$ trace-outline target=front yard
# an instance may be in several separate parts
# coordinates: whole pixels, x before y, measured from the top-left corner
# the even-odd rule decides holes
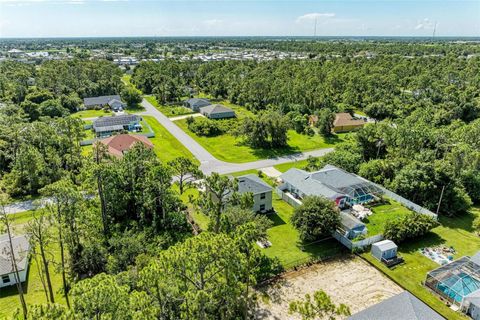
[[[91,109],[89,110],[85,110],[79,111],[71,115],[74,117],[77,117],[82,119],[87,118],[92,118],[105,116],[109,116],[113,114],[111,111],[102,109],[100,110]]]
[[[388,269],[378,261],[369,253],[362,254],[362,257],[367,260],[394,280],[399,284],[429,305],[438,312],[448,319],[466,319],[464,316],[448,308],[439,298],[424,287],[422,283],[426,278],[428,272],[440,266],[423,255],[418,251],[422,248],[443,245],[448,247],[452,246],[456,250],[455,259],[466,255],[471,256],[480,250],[480,237],[473,232],[472,223],[475,218],[480,215],[480,209],[478,206],[469,213],[455,218],[440,217],[440,226],[434,229],[427,235],[420,239],[405,243],[399,246],[399,253],[405,260],[405,264],[400,265],[393,269]]]
[[[189,114],[195,113],[190,109],[185,107],[179,104],[180,105],[167,106],[159,104],[154,96],[145,96],[144,98],[161,112],[167,117],[171,117]]]
[[[241,138],[237,138],[230,134],[223,134],[218,136],[210,137],[199,136],[189,130],[186,119],[174,121],[177,125],[218,159],[228,162],[242,163],[264,159],[312,150],[332,147],[337,143],[343,141],[344,134],[336,135],[335,137],[327,139],[319,135],[310,136],[299,134],[292,130],[288,130],[288,147],[277,149],[256,149],[243,143]]]

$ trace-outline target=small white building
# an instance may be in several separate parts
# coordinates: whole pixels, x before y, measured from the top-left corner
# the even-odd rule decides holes
[[[12,263],[9,239],[7,234],[0,235],[0,288],[3,287],[15,285],[17,282],[14,268]],[[12,241],[15,260],[19,274],[20,282],[24,282],[26,279],[28,268],[30,245],[26,235],[20,235],[18,236],[13,236]]]
[[[263,213],[271,211],[273,209],[272,202],[272,187],[256,175],[252,174],[246,174],[248,175],[238,176],[238,193],[245,193],[249,192],[253,194],[253,211]]]
[[[397,255],[397,251],[398,247],[397,246],[393,241],[389,240],[385,240],[374,243],[371,248],[371,253],[374,257],[380,261],[385,260],[389,260],[395,258]]]

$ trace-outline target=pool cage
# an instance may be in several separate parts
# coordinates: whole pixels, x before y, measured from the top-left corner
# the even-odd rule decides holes
[[[425,285],[443,298],[451,303],[460,307],[464,307],[464,298],[470,294],[479,290],[480,290],[480,266],[472,261],[469,257],[463,257],[459,259],[433,270],[427,274]]]
[[[346,202],[351,205],[368,203],[374,200],[378,197],[383,194],[382,190],[373,184],[369,182],[365,181],[364,183],[360,183],[353,185],[345,186],[347,187],[337,188],[340,192],[346,195]]]

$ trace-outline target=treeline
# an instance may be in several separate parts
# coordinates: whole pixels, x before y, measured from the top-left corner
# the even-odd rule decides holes
[[[323,59],[302,61],[278,60],[265,62],[235,61],[201,63],[197,62],[180,62],[169,60],[158,63],[146,62],[141,64],[135,69],[132,80],[142,91],[156,95],[158,100],[165,103],[178,101],[188,94],[189,87],[209,94],[216,98],[227,99],[254,111],[262,110],[272,106],[286,113],[295,109],[303,114],[312,114],[321,109],[328,108],[334,111],[342,110],[365,109],[369,108],[383,117],[404,117],[416,109],[431,104],[444,109],[458,108],[457,116],[465,120],[472,120],[477,115],[470,110],[475,106],[480,80],[477,75],[480,70],[479,58],[459,59],[455,56],[437,57],[406,58],[391,56],[380,56],[374,59],[358,58],[337,58],[330,60]]]

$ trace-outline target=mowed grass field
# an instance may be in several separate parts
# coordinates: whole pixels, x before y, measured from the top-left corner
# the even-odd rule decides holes
[[[419,239],[399,245],[399,253],[405,260],[405,264],[399,265],[393,269],[389,269],[382,264],[369,253],[363,253],[362,257],[367,260],[390,277],[400,285],[415,295],[449,320],[463,319],[467,319],[465,316],[452,310],[443,303],[436,295],[432,293],[423,286],[423,282],[426,278],[428,272],[440,266],[423,255],[418,251],[422,248],[443,245],[448,247],[452,246],[456,250],[455,259],[459,258],[466,255],[471,256],[480,250],[480,237],[475,234],[472,225],[474,219],[480,215],[480,208],[476,207],[468,214],[452,218],[444,217],[440,217],[440,226],[434,229],[427,235]]]
[[[31,256],[27,276],[27,280],[23,285],[26,301],[28,305],[39,304],[46,303],[46,298],[39,272],[40,272],[40,266],[35,259]],[[17,308],[21,308],[21,306],[16,286],[11,286],[9,287],[0,288],[0,319],[11,319],[13,314]],[[24,234],[26,225],[31,218],[34,211],[27,211],[25,212],[10,215],[9,218],[15,234]],[[65,304],[65,301],[61,292],[62,284],[61,275],[51,263],[50,268],[50,274],[54,292],[55,303]],[[59,261],[59,250],[56,245],[52,245],[49,251],[57,262]],[[41,260],[37,261],[41,264]]]
[[[327,139],[319,135],[310,136],[299,134],[292,130],[288,130],[288,142],[289,146],[285,148],[273,149],[264,149],[260,148],[256,149],[246,144],[239,138],[237,138],[230,134],[225,134],[213,137],[207,137],[199,136],[189,130],[186,119],[174,121],[180,128],[193,138],[218,159],[228,162],[241,163],[248,162],[296,153],[318,149],[332,147],[337,143],[343,141],[344,134],[337,135],[332,138]]]
[[[110,111],[106,110],[96,110],[93,109],[89,110],[83,110],[72,114],[73,117],[77,117],[82,119],[85,118],[92,118],[97,117],[108,116],[114,114]]]
[[[198,162],[191,153],[188,149],[187,149],[157,121],[154,117],[150,116],[143,116],[143,118],[150,126],[155,133],[155,137],[149,139],[154,145],[154,150],[157,155],[163,162],[167,162],[172,160],[178,157],[183,156],[191,159]]]
[[[413,213],[413,212],[399,203],[391,199],[386,199],[387,203],[371,207],[373,214],[364,220],[362,221],[366,224],[368,231],[367,237],[382,234],[384,230],[385,225],[387,221],[396,220]]]
[[[159,104],[154,96],[144,96],[144,98],[161,112],[168,117],[171,117],[189,114],[195,113],[190,109],[185,107],[179,104],[180,105],[167,106]]]

